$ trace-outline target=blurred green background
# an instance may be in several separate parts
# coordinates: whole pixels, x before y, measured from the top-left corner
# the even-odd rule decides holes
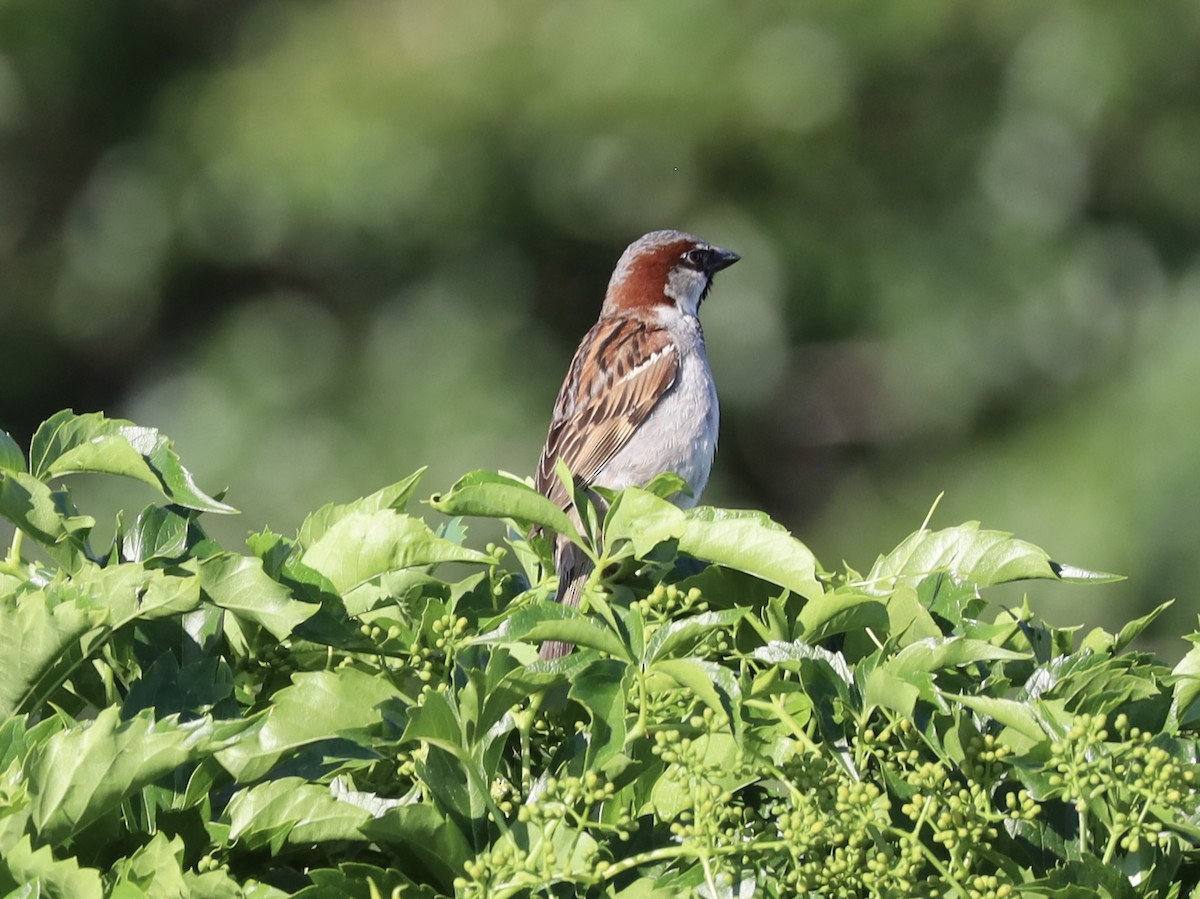
[[[165,430],[206,490],[226,486],[243,516],[209,523],[230,546],[264,525],[289,533],[318,504],[363,495],[428,463],[430,493],[476,466],[531,473],[571,350],[595,317],[611,267],[628,241],[655,227],[686,228],[743,253],[744,261],[721,278],[703,314],[724,409],[721,447],[707,502],[764,508],[806,540],[826,565],[866,566],[918,525],[942,490],[935,526],[975,519],[1038,543],[1064,562],[1129,574],[1117,587],[1037,589],[1039,610],[1056,622],[1112,626],[1173,596],[1179,600],[1158,632],[1165,655],[1179,656],[1196,621],[1200,479],[1200,5],[1193,0],[1082,2],[703,2],[160,0],[0,2],[0,424],[22,442],[56,409],[101,410]]]

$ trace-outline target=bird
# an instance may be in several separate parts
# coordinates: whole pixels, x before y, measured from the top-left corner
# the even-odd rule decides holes
[[[679,507],[689,508],[697,502],[709,478],[717,446],[719,423],[718,399],[698,314],[713,285],[715,274],[739,261],[741,255],[679,230],[651,231],[630,244],[618,260],[608,284],[598,320],[579,343],[556,401],[535,477],[535,488],[565,510],[577,526],[580,520],[572,497],[554,470],[560,459],[567,465],[578,489],[601,487],[614,490],[645,485],[661,473],[679,474],[689,489],[672,498]],[[554,541],[554,565],[558,580],[556,601],[577,607],[593,564],[579,547],[559,534]],[[560,659],[572,650],[571,644],[549,640],[540,647],[541,659]]]

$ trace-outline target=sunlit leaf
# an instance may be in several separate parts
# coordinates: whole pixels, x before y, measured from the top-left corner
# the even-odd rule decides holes
[[[345,504],[327,504],[306,517],[300,528],[296,542],[303,547],[309,547],[321,537],[337,522],[351,513],[371,513],[389,509],[402,512],[415,491],[426,470],[422,468],[410,476],[361,499]]]
[[[1118,575],[1089,571],[1053,562],[1043,550],[1004,532],[981,529],[978,522],[970,522],[959,526],[936,531],[921,530],[910,536],[888,555],[880,557],[863,583],[863,587],[873,592],[886,592],[901,584],[915,586],[929,575],[943,571],[979,587],[1025,579],[1048,579],[1075,582],[1103,583],[1121,579]]]
[[[383,574],[400,569],[449,562],[488,564],[493,560],[487,554],[460,546],[437,536],[422,520],[388,509],[372,512],[352,512],[340,518],[304,552],[300,559],[303,564],[325,576],[340,593],[344,593]]]
[[[69,474],[88,472],[122,475],[142,481],[159,490],[175,504],[207,512],[232,513],[236,510],[206,494],[198,488],[191,473],[183,466],[170,441],[153,428],[139,426],[123,419],[110,419],[100,413],[75,414],[70,410],[64,410],[47,419],[35,433],[30,448],[30,473],[43,480]]]
[[[509,518],[526,524],[540,525],[582,544],[582,538],[561,508],[533,488],[516,478],[498,473],[479,470],[464,476],[445,493],[436,494],[429,500],[432,507],[446,515]]]

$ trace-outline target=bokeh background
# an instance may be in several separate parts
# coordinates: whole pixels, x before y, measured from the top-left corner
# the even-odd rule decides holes
[[[1052,621],[1111,626],[1177,596],[1158,634],[1165,656],[1180,656],[1200,606],[1195,569],[1200,500],[1200,7],[1194,0],[794,2],[491,0],[60,0],[36,3],[0,0],[0,424],[25,445],[37,423],[58,409],[101,410],[165,430],[206,489],[221,489],[244,515],[209,524],[231,546],[264,525],[288,533],[318,504],[360,496],[427,464],[429,493],[476,466],[531,473],[555,393],[575,343],[594,319],[613,261],[629,241],[651,228],[682,227],[742,252],[745,261],[722,276],[703,314],[724,408],[721,447],[708,502],[764,508],[806,540],[826,565],[863,567],[917,526],[942,490],[935,526],[976,519],[1039,543],[1061,560],[1130,576],[1111,588],[1038,587],[1037,604]]]

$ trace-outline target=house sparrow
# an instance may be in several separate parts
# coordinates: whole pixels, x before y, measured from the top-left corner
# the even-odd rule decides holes
[[[681,508],[693,506],[707,482],[717,445],[719,415],[717,396],[708,361],[697,311],[710,290],[715,273],[737,262],[741,256],[682,231],[654,231],[633,242],[619,258],[608,286],[600,317],[579,345],[557,398],[536,476],[536,488],[559,505],[578,523],[578,513],[554,469],[559,458],[565,462],[580,488],[642,486],[666,471],[681,475],[692,495],[680,494],[674,500]],[[557,601],[576,606],[592,566],[583,551],[560,535],[555,541],[555,566],[559,581]],[[556,659],[571,651],[570,644],[549,640],[541,649],[541,658]]]

